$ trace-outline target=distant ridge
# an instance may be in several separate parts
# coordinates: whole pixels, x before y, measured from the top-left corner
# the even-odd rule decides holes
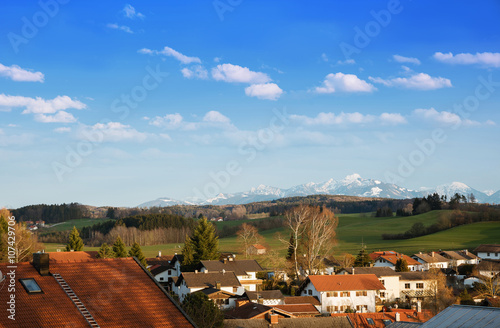
[[[401,199],[405,199],[417,197],[422,197],[435,192],[441,195],[446,195],[449,199],[456,193],[464,195],[474,194],[478,203],[491,203],[496,204],[500,203],[500,191],[487,193],[476,190],[461,182],[455,182],[448,184],[440,185],[434,188],[421,188],[418,190],[413,190],[387,183],[378,180],[362,178],[359,174],[351,174],[340,180],[329,179],[327,182],[317,183],[312,182],[295,186],[285,189],[263,185],[262,184],[247,191],[243,192],[225,194],[221,193],[209,199],[194,199],[178,200],[166,197],[161,198],[138,205],[138,207],[163,207],[177,205],[213,205],[244,204],[262,201],[269,201],[287,197],[315,195],[317,194],[338,195],[365,197],[375,197]]]

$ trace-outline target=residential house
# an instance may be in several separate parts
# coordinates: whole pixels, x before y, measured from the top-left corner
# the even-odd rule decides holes
[[[481,244],[481,245],[475,248],[474,251],[477,255],[479,257],[482,259],[489,259],[500,260],[500,244]]]
[[[376,275],[380,282],[384,285],[386,291],[380,291],[379,295],[378,295],[382,302],[387,301],[394,301],[398,298],[400,298],[400,294],[399,273],[395,271],[388,267],[353,267],[351,268],[347,268],[339,272],[339,274],[372,274]]]
[[[148,268],[157,281],[158,281],[166,286],[169,279],[173,277],[177,277],[177,271],[172,263],[174,256],[162,256],[160,251],[158,256],[154,258],[147,258],[146,261],[148,265]]]
[[[197,270],[194,272],[183,272],[177,280],[173,289],[173,292],[179,296],[179,300],[182,302],[187,294],[209,288],[225,291],[233,294],[242,295],[244,290],[234,272],[207,272],[209,271],[199,272]]]
[[[230,310],[225,312],[224,315],[226,319],[260,319],[271,318],[277,319],[278,317],[287,318],[294,318],[295,316],[288,312],[275,308],[261,304],[260,304],[250,302],[243,305]]]
[[[399,272],[400,299],[405,300],[412,302],[419,300],[424,300],[429,297],[435,297],[435,290],[433,289],[434,281],[430,278],[426,272]]]
[[[410,271],[422,271],[422,266],[419,262],[412,258],[404,254],[399,253],[394,251],[382,251],[380,252],[374,252],[368,255],[373,259],[374,262],[373,267],[388,267],[395,270],[396,264],[399,259],[404,259],[407,263],[408,267]]]
[[[284,296],[280,290],[264,290],[260,291],[246,291],[243,296],[248,298],[250,302],[257,303],[270,306],[284,304]]]
[[[305,296],[315,296],[320,300],[322,313],[336,313],[343,312],[348,309],[366,312],[375,312],[376,298],[380,291],[385,291],[385,288],[374,274],[357,274],[353,275],[309,275],[299,289],[300,295]]]
[[[411,257],[420,263],[421,263],[423,271],[427,271],[433,268],[437,268],[439,269],[448,268],[449,264],[450,264],[450,260],[445,257],[442,256],[438,253],[433,251],[428,254],[420,252],[416,254],[415,254]]]
[[[461,265],[467,264],[476,265],[480,262],[480,258],[467,250],[463,250],[461,251],[441,251],[439,254],[444,257],[448,259],[449,259],[450,263],[449,266],[455,268]]]
[[[289,296],[284,298],[284,304],[287,305],[297,305],[310,304],[314,306],[315,306],[318,311],[321,311],[321,304],[318,298],[313,296]]]
[[[200,262],[198,270],[202,272],[208,271],[209,272],[220,272],[224,270],[226,272],[234,272],[237,278],[245,290],[250,291],[258,291],[258,286],[262,284],[262,279],[257,279],[256,275],[258,271],[263,271],[263,268],[254,260],[237,260],[232,256],[228,256],[220,260],[214,260],[210,261],[206,260]]]
[[[196,293],[203,293],[219,307],[219,309],[224,310],[230,309],[235,307],[235,301],[238,296],[236,294],[223,290],[209,287],[195,292]]]
[[[177,254],[176,253],[170,262],[170,263],[173,267],[175,271],[174,277],[179,277],[182,271],[181,269],[184,258],[185,257],[181,254],[179,255]]]
[[[476,269],[479,275],[491,278],[497,276],[500,272],[500,260],[490,260],[486,259],[488,260],[483,260],[477,265]]]
[[[0,263],[0,271],[5,274],[15,287],[15,293],[9,292],[5,284],[0,294],[0,308],[3,313],[0,317],[0,327],[48,327],[52,328],[75,327],[196,327],[192,322],[145,268],[134,258],[93,259],[87,252],[61,252],[59,253],[34,253],[32,262],[17,263],[15,269],[10,268],[8,263]],[[11,295],[15,295],[15,309],[7,303],[13,299]],[[15,270],[15,277],[8,274]]]
[[[254,245],[250,245],[247,250],[247,253],[253,255],[262,255],[266,253],[266,247],[263,246],[259,244],[252,244]]]

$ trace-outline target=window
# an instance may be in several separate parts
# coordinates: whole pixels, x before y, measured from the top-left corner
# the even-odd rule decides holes
[[[367,291],[357,291],[356,294],[356,296],[367,296]]]
[[[338,293],[336,292],[327,292],[327,295],[325,296],[330,297],[337,297],[338,295]]]
[[[386,327],[390,324],[392,323],[392,321],[388,319],[384,319],[383,322]]]
[[[410,283],[405,283],[405,289],[410,289]]]
[[[37,293],[43,293],[43,292],[33,277],[28,279],[19,279],[23,287],[24,287],[28,294]]]
[[[233,287],[233,293],[237,293],[238,289],[238,287]]]
[[[416,286],[417,289],[423,289],[424,288],[424,284],[422,283],[417,283]]]
[[[335,311],[334,306],[327,306],[326,308],[327,312],[333,313]]]
[[[380,296],[381,298],[385,298],[385,292],[380,292]]]
[[[368,324],[373,325],[375,325],[375,323],[372,318],[367,318],[366,321],[367,319]]]
[[[490,257],[490,253],[487,253],[487,257]]]
[[[308,295],[312,295],[312,290],[308,290]]]
[[[385,280],[380,280],[380,282],[383,283],[381,284],[385,286]]]
[[[164,277],[160,277],[159,279],[160,281],[164,281]]]
[[[363,311],[364,310],[362,309],[367,310],[368,306],[366,305],[357,305],[356,307],[356,311],[359,312]]]
[[[168,273],[167,273],[169,276],[172,275],[171,271],[173,270],[168,270]]]
[[[348,291],[343,291],[345,292],[341,292],[341,296],[344,297],[349,297],[350,295]]]

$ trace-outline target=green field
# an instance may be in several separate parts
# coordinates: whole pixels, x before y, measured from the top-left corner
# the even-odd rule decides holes
[[[107,218],[105,219],[93,219],[85,218],[83,219],[77,219],[55,224],[47,224],[45,228],[40,229],[40,232],[47,232],[66,231],[70,230],[75,226],[77,227],[76,228],[80,229],[87,226],[91,226],[98,223],[102,223],[110,220],[112,220]]]
[[[364,214],[339,214],[339,224],[337,230],[337,246],[335,250],[336,256],[344,253],[357,254],[363,242],[367,247],[368,251],[383,250],[395,250],[409,255],[422,251],[427,251],[443,249],[450,250],[467,248],[472,249],[480,244],[500,242],[500,222],[483,222],[466,225],[429,235],[405,240],[382,240],[381,235],[385,233],[401,233],[409,229],[415,222],[421,222],[426,226],[436,223],[441,215],[448,215],[449,211],[433,211],[420,215],[405,217],[398,217],[380,218],[372,217],[370,213]],[[286,248],[274,235],[279,231],[285,238],[288,234],[286,228],[280,228],[259,232],[265,239],[266,244],[272,249],[278,250],[284,255]],[[155,257],[160,250],[164,255],[180,253],[182,245],[177,243],[142,247],[144,254],[148,257]],[[225,252],[239,253],[239,245],[235,236],[220,239],[220,251]],[[233,226],[254,220],[216,222],[217,227],[221,228],[225,225]],[[47,251],[54,251],[58,248],[63,249],[65,245],[46,244]],[[97,250],[97,247],[91,248],[86,246],[86,250]],[[71,228],[75,223],[68,222],[67,226]],[[79,224],[84,224],[84,222],[75,222]]]

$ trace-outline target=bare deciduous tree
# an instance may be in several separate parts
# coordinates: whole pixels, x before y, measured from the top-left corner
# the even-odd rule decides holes
[[[252,225],[243,223],[240,230],[237,233],[237,239],[241,244],[241,246],[246,258],[248,258],[249,252],[249,248],[251,245],[260,243],[264,238],[258,233],[258,229]]]

